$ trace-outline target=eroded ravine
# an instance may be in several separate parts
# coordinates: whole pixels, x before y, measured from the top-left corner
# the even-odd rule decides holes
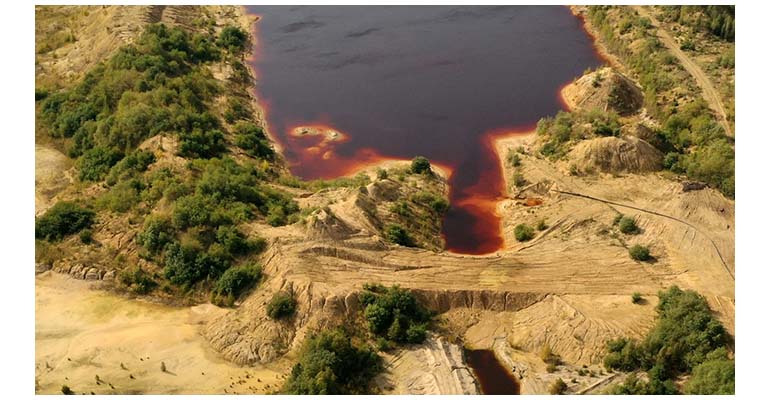
[[[587,69],[602,63],[580,21],[565,7],[294,7],[249,6],[248,11],[261,17],[256,25],[254,66],[258,79],[257,90],[272,137],[279,142],[294,174],[304,178],[331,178],[348,174],[367,165],[387,159],[409,159],[419,154],[452,172],[449,179],[451,208],[444,220],[442,232],[448,250],[468,254],[490,254],[504,245],[496,205],[506,192],[498,155],[494,152],[494,138],[532,129],[538,119],[564,108],[558,93],[561,87]]]

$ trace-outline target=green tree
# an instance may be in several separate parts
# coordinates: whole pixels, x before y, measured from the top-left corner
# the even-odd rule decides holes
[[[260,279],[262,274],[260,265],[255,264],[247,264],[230,268],[224,272],[217,282],[214,291],[215,294],[221,296],[231,296],[235,299],[252,287]]]
[[[645,246],[639,245],[633,245],[629,250],[629,254],[632,259],[638,261],[647,261],[651,259],[649,248]]]
[[[405,228],[397,224],[390,224],[385,227],[385,238],[390,242],[404,246],[411,247],[415,246],[414,240]]]
[[[100,181],[109,172],[111,167],[117,163],[122,158],[122,154],[115,150],[102,147],[97,147],[85,152],[82,157],[78,160],[77,164],[79,171],[79,179],[83,181]]]
[[[706,361],[694,367],[692,372],[692,376],[685,386],[685,393],[689,394],[704,395],[711,395],[715,394],[726,395],[731,395],[735,393],[735,362],[727,357],[727,352],[723,347],[713,351],[706,356]]]
[[[273,319],[281,319],[291,317],[295,312],[297,304],[292,293],[282,291],[274,294],[267,306],[267,314]]]
[[[534,236],[534,229],[526,224],[518,224],[514,229],[514,235],[518,242],[523,242],[531,240]]]
[[[91,226],[94,222],[96,214],[91,210],[81,207],[73,202],[66,202],[62,201],[57,203],[47,211],[40,217],[36,218],[35,225],[35,238],[51,241],[58,241],[69,235],[76,233]]]
[[[430,163],[428,159],[422,156],[417,156],[412,160],[410,169],[412,173],[421,174],[427,174],[431,172],[431,167]]]
[[[242,53],[249,47],[249,33],[239,27],[228,25],[223,28],[216,41],[217,45],[227,50],[232,53]]]
[[[331,395],[354,394],[368,394],[372,393],[371,380],[383,369],[381,358],[368,346],[361,344],[354,344],[349,335],[338,329],[323,331],[307,339],[302,348],[299,357],[281,391],[288,394],[301,395]]]
[[[618,226],[620,231],[625,234],[635,234],[639,232],[639,229],[633,217],[622,216],[618,222]]]
[[[379,337],[386,337],[393,342],[404,343],[421,343],[427,335],[427,324],[430,320],[430,314],[417,301],[413,294],[396,286],[386,288],[380,285],[365,285],[363,292],[359,294],[359,299],[365,306],[363,315],[368,324],[370,332]]]

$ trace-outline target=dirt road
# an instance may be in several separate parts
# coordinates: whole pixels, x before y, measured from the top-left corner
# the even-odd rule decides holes
[[[734,136],[727,118],[725,109],[718,92],[708,77],[699,66],[688,57],[680,48],[676,40],[662,27],[657,19],[646,9],[642,6],[632,6],[641,16],[649,19],[654,27],[656,27],[657,36],[660,40],[680,62],[686,71],[696,80],[697,84],[701,87],[704,98],[709,105],[719,116],[719,121],[729,136]]]

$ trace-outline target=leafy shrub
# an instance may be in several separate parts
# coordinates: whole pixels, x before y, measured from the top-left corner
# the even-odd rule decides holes
[[[508,164],[512,166],[512,167],[516,167],[520,166],[521,162],[519,154],[512,152],[509,148],[508,152],[507,157]]]
[[[241,28],[239,27],[228,25],[223,28],[216,41],[216,44],[222,48],[227,50],[232,53],[242,53],[249,47],[249,34]]]
[[[521,188],[527,184],[527,181],[524,177],[520,172],[517,171],[513,173],[513,183],[517,188]]]
[[[417,301],[411,293],[396,286],[385,288],[381,286],[365,287],[365,291],[359,295],[362,303],[367,305],[364,309],[364,316],[372,333],[379,337],[385,337],[393,342],[402,343],[420,343],[426,338],[426,324],[430,319],[429,313]]]
[[[120,160],[122,156],[120,152],[102,147],[96,147],[85,152],[78,161],[77,165],[79,169],[79,179],[83,181],[99,181],[111,170],[109,169]]]
[[[415,245],[414,239],[411,236],[403,227],[397,224],[388,224],[385,228],[384,232],[386,240],[393,243],[408,247],[414,247]]]
[[[159,254],[168,243],[172,242],[175,236],[173,227],[171,223],[167,218],[151,216],[145,220],[143,230],[137,234],[136,239],[138,244],[142,246],[152,255]]]
[[[608,353],[605,358],[604,363],[605,367],[625,371],[632,371],[638,369],[641,365],[642,351],[636,341],[624,338],[618,338],[620,339],[610,340],[607,344]]]
[[[120,282],[127,287],[133,292],[137,294],[146,294],[153,290],[157,285],[157,284],[150,274],[145,271],[140,267],[136,266],[137,267],[128,268],[120,272],[119,277]]]
[[[93,223],[95,218],[95,213],[72,202],[66,202],[62,201],[57,203],[44,214],[36,219],[35,224],[35,238],[51,241],[58,241],[71,234],[77,233],[83,229],[90,227]]]
[[[637,261],[646,261],[651,259],[651,256],[648,247],[640,245],[633,245],[629,250],[629,254],[631,258]]]
[[[391,212],[400,216],[405,217],[409,217],[410,214],[408,202],[404,200],[400,200],[392,205],[390,209]]]
[[[117,182],[129,179],[134,177],[139,173],[146,171],[149,166],[156,161],[155,155],[151,152],[142,150],[137,150],[125,157],[111,168],[106,178],[107,185],[115,185]]]
[[[557,395],[562,394],[567,390],[567,385],[561,378],[557,378],[549,387],[549,394],[553,395]]]
[[[535,228],[539,231],[543,231],[547,229],[549,227],[544,219],[542,219],[538,221]]]
[[[180,133],[179,155],[188,158],[210,158],[219,156],[225,150],[224,137],[223,133],[219,130],[215,129],[204,131],[200,129],[193,129],[192,131]]]
[[[226,121],[231,124],[239,120],[247,120],[251,119],[253,115],[253,111],[251,107],[250,103],[242,98],[234,97],[228,98],[227,108],[223,115]]]
[[[251,288],[260,279],[262,274],[261,267],[255,264],[246,264],[239,266],[230,268],[224,272],[218,280],[214,289],[215,295],[222,296],[228,296],[237,298],[247,290]]]
[[[180,244],[176,242],[171,242],[166,248],[164,255],[164,275],[172,284],[188,287],[205,279],[216,279],[231,266],[230,261],[227,255],[216,251],[204,252],[192,244]]]
[[[307,339],[300,352],[299,359],[293,368],[282,389],[286,394],[303,395],[323,395],[366,394],[371,393],[371,381],[383,368],[381,359],[369,346],[353,344],[349,335],[339,329],[334,331],[327,330]]]
[[[251,156],[264,159],[272,159],[274,156],[274,151],[263,130],[254,123],[245,121],[240,121],[234,126],[235,140],[235,145],[244,150]]]
[[[534,236],[534,232],[533,228],[525,224],[518,224],[514,229],[514,235],[517,241],[522,242],[531,240]]]
[[[431,167],[430,163],[428,159],[422,156],[418,156],[413,159],[411,163],[410,170],[412,173],[421,174],[427,174],[431,173]]]
[[[633,217],[622,216],[618,222],[618,226],[620,231],[625,234],[635,234],[639,232],[639,229]]]
[[[637,304],[639,304],[642,300],[642,295],[638,292],[634,292],[632,295],[632,303]]]
[[[270,318],[275,319],[281,319],[290,317],[295,313],[297,304],[292,293],[284,292],[276,292],[273,296],[267,306],[267,313]]]
[[[388,171],[384,169],[380,168],[378,168],[377,171],[377,179],[382,180],[387,179],[388,177]]]
[[[141,198],[140,194],[144,187],[142,181],[135,179],[122,181],[114,186],[107,192],[97,199],[97,206],[108,209],[114,212],[122,213],[128,211],[135,205],[140,202]]]
[[[81,242],[85,244],[89,244],[93,242],[93,231],[87,228],[80,231],[79,238]]]
[[[685,393],[699,395],[712,395],[716,394],[727,395],[731,395],[735,393],[735,361],[728,358],[727,352],[724,348],[720,348],[713,351],[706,356],[706,360],[693,368],[691,377],[685,386]]]
[[[625,379],[623,383],[613,387],[607,392],[614,395],[669,395],[678,394],[676,387],[671,379],[661,380],[652,376],[648,382],[639,379],[635,374],[631,374]]]

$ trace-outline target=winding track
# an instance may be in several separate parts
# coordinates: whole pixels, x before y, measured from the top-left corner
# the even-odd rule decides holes
[[[725,270],[734,281],[735,279],[734,274],[727,265],[722,255],[713,239],[692,224],[681,219],[654,211],[626,204],[619,203],[586,195],[584,194],[552,189],[553,192],[587,199],[621,207],[628,208],[666,218],[673,220],[686,225],[707,238],[715,250]]]
[[[695,79],[697,84],[701,87],[703,97],[709,105],[719,116],[719,122],[723,127],[728,136],[734,137],[734,133],[730,128],[725,109],[718,91],[716,89],[709,78],[697,64],[693,61],[682,51],[677,42],[661,25],[657,19],[646,9],[642,6],[631,6],[643,17],[648,18],[656,29],[656,35],[660,40],[680,62],[684,69]]]

